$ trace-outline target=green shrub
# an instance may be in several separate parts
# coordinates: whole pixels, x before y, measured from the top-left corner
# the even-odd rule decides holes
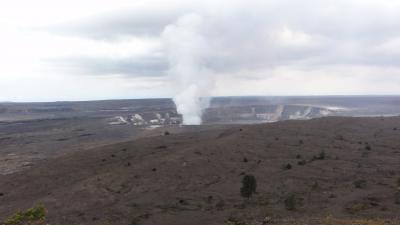
[[[38,205],[24,211],[20,211],[16,213],[12,216],[7,219],[4,223],[4,225],[20,225],[24,224],[35,225],[41,224],[44,222],[46,214],[46,210],[44,206],[40,205]]]
[[[292,165],[289,163],[283,166],[284,171],[285,170],[289,170],[292,169]]]
[[[337,140],[339,140],[344,141],[345,139],[342,135],[338,135],[334,138]]]
[[[297,164],[300,165],[305,165],[306,164],[306,160],[301,160],[300,162],[299,160]]]
[[[221,199],[221,200],[218,201],[215,206],[217,210],[222,210],[223,209],[225,205],[225,201]]]
[[[285,207],[288,210],[295,210],[297,205],[297,201],[296,196],[294,193],[290,193],[285,199],[284,201]]]
[[[255,194],[256,192],[256,186],[257,186],[255,177],[252,175],[245,175],[242,180],[242,186],[240,190],[241,196],[246,198],[250,198],[254,192]]]
[[[311,186],[311,189],[314,190],[314,191],[319,189],[319,185],[318,181],[314,181]]]
[[[400,191],[399,191],[395,193],[395,204],[400,204]]]
[[[350,206],[351,207],[346,208],[349,213],[354,214],[359,212],[365,210],[369,209],[371,206],[366,203],[356,203]]]
[[[367,184],[367,181],[365,180],[360,179],[362,180],[357,180],[353,182],[354,187],[357,188],[361,189],[366,188]]]
[[[238,219],[234,217],[230,217],[229,219],[225,221],[225,224],[228,225],[246,225],[248,224],[244,222],[242,221],[241,221]]]
[[[312,161],[317,160],[324,160],[326,157],[326,155],[324,151],[321,151],[318,155],[314,156],[313,155]]]

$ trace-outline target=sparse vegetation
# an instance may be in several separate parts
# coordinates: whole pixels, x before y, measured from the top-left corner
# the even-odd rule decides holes
[[[301,160],[300,162],[299,160],[297,164],[300,165],[305,165],[306,164],[306,160]]]
[[[157,146],[156,149],[166,149],[168,147],[165,145],[159,145],[161,146]]]
[[[285,207],[286,209],[292,211],[290,210],[295,210],[297,206],[298,203],[297,202],[296,195],[294,193],[290,193],[285,199],[284,201]]]
[[[268,206],[270,203],[270,199],[266,196],[262,196],[258,197],[256,201],[255,200],[256,205],[261,206]]]
[[[4,225],[21,225],[25,224],[30,225],[36,225],[43,224],[45,219],[46,214],[46,210],[44,206],[42,205],[37,205],[24,211],[20,211],[16,213],[12,216],[7,219],[4,223]]]
[[[223,201],[222,199],[218,201],[215,206],[217,210],[222,210],[224,208],[225,204],[224,199]]]
[[[338,135],[334,138],[337,140],[344,141],[345,139],[342,135]]]
[[[227,221],[226,219],[225,225],[247,225],[247,223],[243,222],[238,219],[234,217],[230,217]]]
[[[326,157],[326,153],[323,151],[321,151],[318,155],[314,155],[312,159],[312,161],[319,160],[324,160]]]
[[[309,123],[298,122],[267,125],[246,126],[245,132],[238,133],[238,128],[228,126],[230,136],[215,140],[225,127],[209,131],[207,127],[183,127],[179,134],[162,135],[164,131],[151,130],[152,137],[114,144],[63,158],[62,164],[47,162],[21,172],[22,176],[15,180],[18,174],[1,177],[0,204],[3,209],[0,213],[0,225],[4,225],[6,219],[19,209],[23,211],[34,205],[27,205],[38,199],[57,199],[57,209],[49,212],[44,221],[35,222],[28,225],[55,225],[53,221],[64,223],[75,221],[84,223],[109,224],[189,224],[197,221],[222,225],[243,224],[251,225],[272,224],[319,224],[324,225],[351,224],[337,221],[356,221],[355,218],[375,218],[380,216],[390,221],[397,216],[400,205],[400,176],[398,170],[398,143],[396,135],[381,135],[376,139],[372,138],[376,124],[360,119],[348,126],[344,123],[336,128],[334,124],[342,118],[330,118],[326,121],[331,129],[321,130],[319,126],[325,126],[325,118]],[[93,209],[81,207],[80,198],[85,194],[89,203],[100,203],[104,206]],[[323,223],[323,217],[330,214],[341,217],[330,223]],[[334,140],[335,132],[341,131],[346,138],[345,142]],[[375,149],[366,151],[366,140]],[[389,124],[384,127],[389,134],[393,125]],[[231,214],[239,220],[227,220]],[[304,139],[304,145],[299,145],[300,139]],[[110,212],[109,205],[115,206]],[[281,141],[273,141],[278,136]],[[362,159],[362,154],[370,156]],[[264,222],[266,217],[273,218]],[[72,171],[73,177],[67,175]],[[145,221],[147,214],[151,216]],[[391,224],[400,224],[396,221]]]
[[[367,209],[370,208],[370,205],[366,203],[356,203],[347,208],[347,211],[352,214],[355,214],[356,213]]]
[[[285,170],[289,170],[292,169],[292,165],[289,163],[283,166],[284,171]]]
[[[318,181],[314,181],[312,185],[311,184],[311,189],[314,190],[314,191],[319,189],[319,185]]]
[[[392,221],[385,219],[365,219],[367,218],[361,219],[342,219],[334,218],[330,216],[328,216],[324,218],[306,219],[294,219],[287,223],[285,224],[290,225],[300,225],[309,224],[330,225],[388,225],[399,224]]]
[[[395,198],[394,196],[395,200],[395,202],[394,200],[395,204],[400,204],[400,191],[397,191],[395,194]]]
[[[242,186],[240,190],[241,196],[245,198],[250,198],[255,192],[256,194],[256,188],[257,186],[255,177],[252,175],[245,175],[242,180]]]
[[[353,182],[354,187],[357,188],[362,189],[366,188],[367,184],[367,181],[362,179],[358,180],[357,180]]]

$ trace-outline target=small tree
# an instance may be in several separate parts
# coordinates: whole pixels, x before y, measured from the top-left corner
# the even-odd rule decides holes
[[[257,186],[255,177],[252,175],[245,175],[242,180],[242,186],[240,190],[241,196],[245,198],[250,198],[254,192],[255,194],[256,192],[256,186]]]

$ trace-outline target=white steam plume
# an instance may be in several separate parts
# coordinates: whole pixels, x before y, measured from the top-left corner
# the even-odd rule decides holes
[[[204,22],[202,17],[196,14],[188,14],[179,18],[176,23],[167,26],[162,33],[162,37],[169,61],[169,76],[177,87],[174,99],[178,113],[182,114],[183,118],[183,124],[190,125],[198,125],[202,123],[202,113],[209,105],[209,98],[215,82],[210,70],[205,65],[209,49],[208,45],[205,38],[201,33]]]

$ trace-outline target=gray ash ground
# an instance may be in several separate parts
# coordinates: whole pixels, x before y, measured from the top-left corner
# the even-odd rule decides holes
[[[132,141],[104,144],[106,140],[98,145],[75,151],[68,151],[66,144],[64,153],[41,160],[25,169],[6,175],[0,175],[0,221],[20,209],[24,209],[40,203],[48,209],[47,223],[52,224],[161,224],[165,225],[202,224],[224,224],[230,219],[259,225],[266,217],[271,224],[288,224],[284,221],[310,221],[314,218],[325,218],[329,216],[342,219],[369,218],[383,218],[395,224],[399,216],[400,204],[399,180],[400,176],[400,117],[348,118],[330,117],[302,121],[285,121],[267,124],[247,125],[177,127],[171,128],[169,135],[165,135],[165,128],[150,131]],[[248,200],[239,195],[243,176],[252,174],[257,180],[257,192]],[[58,148],[58,144],[64,142],[53,139],[54,146]],[[29,138],[28,132],[19,142]],[[60,134],[59,138],[68,138],[68,135]],[[317,222],[307,222],[307,224],[322,224]],[[42,133],[46,138],[47,127]],[[93,135],[80,138],[94,138]]]

